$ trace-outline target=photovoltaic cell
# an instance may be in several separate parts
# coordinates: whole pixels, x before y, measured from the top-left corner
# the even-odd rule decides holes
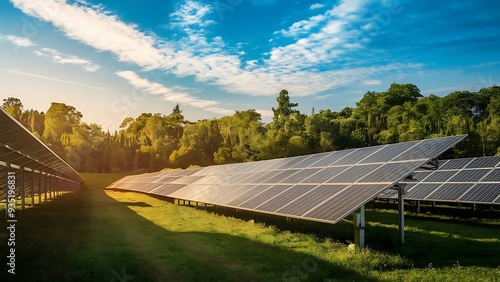
[[[459,200],[461,201],[468,202],[489,203],[493,203],[497,198],[500,194],[500,186],[498,183],[492,184],[494,183],[484,184],[480,183],[475,186],[466,194]]]
[[[280,183],[298,183],[302,181],[318,172],[322,170],[321,168],[312,168],[310,169],[304,169],[300,170],[294,174],[282,180]]]
[[[249,183],[256,184],[262,183],[266,180],[276,175],[278,171],[274,171],[275,170],[271,171],[259,173],[256,173],[255,177],[251,177],[247,179],[244,180]]]
[[[277,172],[274,176],[262,182],[265,183],[278,183],[282,181],[288,177],[292,176],[294,174],[300,170],[295,169],[291,169],[289,170],[285,170]]]
[[[475,158],[471,163],[466,166],[466,168],[480,168],[495,167],[500,161],[500,157],[494,156],[490,156],[492,157]]]
[[[335,223],[356,210],[359,206],[372,199],[366,197],[378,194],[388,186],[384,184],[379,184],[377,185],[354,185],[346,189],[345,192],[337,194],[309,212],[303,215],[302,217],[319,219]]]
[[[251,189],[252,188],[256,186],[257,185],[229,185],[230,187],[226,192],[217,199],[217,203],[220,205],[226,205],[230,202],[235,199],[239,196],[245,193]]]
[[[491,182],[495,181],[496,182],[500,182],[500,169],[494,169],[482,180],[485,182]]]
[[[416,162],[393,163],[387,163],[383,165],[373,165],[377,168],[370,172],[365,176],[361,176],[358,181],[359,182],[394,182],[398,180],[397,177],[403,175],[407,176],[412,173],[412,169],[420,165],[423,161],[414,161]]]
[[[423,182],[445,182],[452,177],[458,172],[456,171],[436,171],[423,180]]]
[[[357,149],[352,149],[348,150],[345,150],[332,152],[332,153],[325,157],[310,165],[309,167],[322,167],[331,166],[335,163],[356,150]]]
[[[357,181],[364,177],[366,175],[372,172],[382,166],[379,164],[376,164],[372,165],[362,165],[352,166],[326,181],[326,183],[352,183]]]
[[[322,153],[311,155],[310,155],[305,159],[291,166],[291,168],[304,168],[308,167],[314,163],[329,155],[334,154],[330,152],[326,153]]]
[[[287,161],[282,164],[276,168],[279,169],[289,169],[294,165],[308,158],[309,156],[307,155],[305,156],[300,156],[294,157],[287,159]]]
[[[463,168],[473,160],[472,158],[463,158],[465,159],[460,159],[448,160],[443,163],[439,165],[439,170],[452,169],[461,169]]]
[[[448,182],[476,182],[480,180],[485,174],[489,172],[489,170],[483,169],[479,170],[475,169],[477,170],[461,170],[456,173],[453,177],[448,180]]]
[[[278,195],[272,198],[268,201],[264,203],[257,207],[258,211],[259,210],[270,212],[274,212],[283,207],[305,194],[312,191],[317,185],[294,185],[284,193]]]
[[[279,194],[284,192],[292,186],[293,185],[275,185],[252,198],[248,200],[240,205],[238,207],[250,209],[253,209],[260,205],[264,203],[273,197]]]
[[[287,215],[288,214],[297,216],[301,216],[308,211],[318,205],[326,199],[338,193],[347,187],[347,185],[322,185],[313,189],[308,193],[298,198],[287,205],[277,210],[276,213]]]
[[[415,185],[412,189],[408,191],[404,198],[409,199],[421,200],[425,198],[431,193],[441,186],[440,185],[432,184],[418,183],[420,184]]]
[[[472,183],[467,184],[461,183],[446,183],[442,185],[435,192],[425,198],[426,200],[447,201],[455,201],[473,185]]]
[[[237,207],[248,200],[257,195],[263,192],[273,186],[274,185],[258,185],[251,188],[244,193],[238,196],[234,199],[226,204],[229,206],[236,207]]]
[[[406,142],[404,143],[400,143],[394,144],[391,146],[386,146],[382,147],[382,149],[368,157],[359,162],[364,164],[367,163],[384,162],[388,162],[398,155],[402,152],[408,149],[416,144],[416,142]]]
[[[382,149],[382,146],[373,146],[375,147],[370,147],[360,148],[354,151],[350,154],[345,157],[334,163],[336,165],[351,165],[356,164],[362,160],[368,157],[374,153]]]
[[[329,167],[325,168],[313,175],[307,178],[302,181],[299,182],[301,183],[322,183],[326,181],[336,175],[349,168],[350,167],[346,166],[344,167]]]

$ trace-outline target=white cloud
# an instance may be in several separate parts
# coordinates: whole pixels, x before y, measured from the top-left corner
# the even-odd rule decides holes
[[[194,25],[201,26],[206,26],[215,23],[213,20],[207,20],[203,18],[212,11],[211,6],[193,1],[186,1],[178,10],[170,14],[174,26],[187,27]]]
[[[185,92],[177,90],[176,87],[170,88],[159,83],[150,81],[140,77],[134,72],[130,71],[122,71],[115,73],[120,77],[126,80],[131,85],[146,92],[147,94],[156,95],[161,95],[167,101],[183,105],[187,105],[205,110],[211,112],[221,114],[231,114],[235,111],[219,107],[219,102],[211,100],[206,100],[197,98]]]
[[[80,67],[84,70],[90,72],[94,72],[98,70],[100,66],[95,64],[88,60],[72,55],[62,53],[54,49],[48,48],[41,48],[43,49],[33,51],[35,54],[42,57],[46,57],[51,58],[54,62],[62,64],[71,64],[76,65]]]
[[[4,35],[0,34],[0,41],[8,41],[12,43],[14,45],[20,47],[28,47],[36,45],[36,44],[32,42],[29,38],[11,35]]]
[[[32,73],[25,72],[17,70],[9,69],[0,69],[0,71],[6,72],[14,74],[26,76],[36,78],[52,81],[75,85],[103,91],[110,91],[110,90],[103,88],[91,85],[81,83],[73,81],[64,80],[48,76]]]
[[[363,83],[363,85],[381,85],[382,83],[382,81],[380,80],[365,80]]]
[[[181,77],[193,76],[197,81],[217,86],[231,93],[275,96],[284,87],[294,96],[303,96],[314,95],[320,92],[342,86],[350,85],[372,79],[373,75],[385,71],[419,66],[396,64],[377,67],[343,68],[334,62],[341,57],[344,61],[350,50],[361,48],[360,43],[356,40],[361,31],[350,27],[349,23],[360,19],[359,14],[367,9],[361,1],[343,1],[328,11],[292,26],[287,31],[292,35],[303,36],[291,44],[274,48],[263,58],[257,60],[241,61],[238,48],[230,49],[221,37],[208,38],[203,28],[194,28],[193,24],[206,26],[206,21],[213,9],[207,4],[202,4],[189,0],[171,15],[175,26],[185,31],[186,36],[175,41],[164,41],[153,34],[141,32],[136,25],[125,23],[100,6],[91,6],[80,1],[72,4],[56,0],[10,0],[22,11],[41,20],[50,22],[69,37],[101,51],[108,51],[117,56],[120,61],[134,64],[146,70],[162,70]],[[185,24],[179,23],[180,19],[187,19]],[[193,105],[201,105],[196,101],[192,101]]]
[[[314,5],[313,3],[310,7],[311,10],[323,8],[325,6],[324,4],[316,3]]]

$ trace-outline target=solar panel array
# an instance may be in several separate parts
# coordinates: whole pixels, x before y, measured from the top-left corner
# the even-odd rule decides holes
[[[500,204],[500,157],[493,156],[489,157],[468,158],[448,160],[441,161],[437,170],[417,170],[414,174],[413,181],[407,182],[407,193],[404,199],[413,200],[466,203],[487,204]],[[397,193],[394,191],[387,191],[378,196],[381,198],[397,198]]]
[[[141,192],[173,198],[284,216],[332,223],[336,223],[364,204],[374,199],[380,192],[409,175],[416,169],[444,152],[452,146],[464,139],[466,135],[448,137],[369,147],[272,160],[214,166],[193,169],[165,171],[125,177],[108,186],[107,189],[117,189]]]

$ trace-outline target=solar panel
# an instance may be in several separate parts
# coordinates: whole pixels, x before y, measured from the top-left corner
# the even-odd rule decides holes
[[[382,146],[373,146],[375,147],[370,147],[360,148],[354,151],[350,154],[341,159],[334,163],[336,165],[343,165],[356,164],[362,160],[368,157],[374,153],[382,149]],[[395,146],[390,146],[393,147]]]
[[[460,201],[467,202],[474,202],[491,203],[500,196],[500,183],[480,183],[475,186],[468,192],[464,196],[460,198]]]
[[[483,170],[464,170],[460,171],[447,181],[452,182],[477,182],[489,172],[490,171],[485,169]]]
[[[411,174],[412,170],[422,162],[420,161],[414,161],[416,162],[393,163],[388,163],[383,165],[379,165],[373,172],[369,173],[365,176],[360,178],[358,182],[394,182],[394,178],[404,174],[404,178],[410,174]]]
[[[323,183],[331,178],[336,175],[349,168],[350,167],[344,166],[346,167],[328,167],[324,168],[320,171],[314,174],[300,182],[301,183]]]
[[[332,223],[337,222],[363,204],[371,200],[378,194],[395,183],[402,180],[431,159],[436,157],[450,146],[462,140],[465,136],[450,137],[354,149],[272,160],[198,168],[193,170],[176,170],[126,177],[112,184],[108,187],[147,192],[174,198],[207,203],[216,205],[286,216],[302,218]],[[433,173],[419,172],[417,176],[432,175]]]
[[[268,201],[271,198],[279,194],[284,192],[292,186],[293,185],[275,185],[266,190],[252,198],[246,201],[237,207],[251,209],[253,209]]]
[[[421,181],[425,182],[444,182],[451,178],[452,177],[458,172],[456,171],[435,171],[435,172],[431,174],[426,178]]]
[[[298,183],[303,181],[307,178],[313,175],[322,170],[321,168],[313,168],[309,169],[304,169],[300,170],[292,175],[282,180],[280,183]]]
[[[274,212],[278,210],[278,209],[287,205],[301,196],[309,192],[317,186],[315,185],[295,185],[285,191],[288,193],[282,193],[271,198],[266,202],[257,207],[260,210],[268,212]]]
[[[371,165],[360,165],[352,166],[326,181],[326,183],[352,183],[363,178],[364,178],[365,175],[369,174],[381,166],[380,164],[375,164]]]
[[[294,169],[289,169],[291,170],[287,170],[276,172],[275,175],[270,178],[269,178],[262,182],[264,183],[278,183],[298,172],[300,170]]]
[[[491,156],[489,157],[477,158],[472,160],[471,163],[466,166],[466,168],[485,168],[494,167],[498,164],[500,163],[500,158],[495,156]]]
[[[370,200],[370,197],[388,186],[384,184],[378,184],[376,185],[354,185],[348,188],[344,193],[340,193],[325,201],[311,211],[303,215],[303,217],[320,219],[334,223],[340,221],[341,219],[355,211],[359,206]],[[344,204],[349,202],[349,205]]]
[[[499,191],[500,183],[500,169],[494,167],[500,163],[500,157],[493,156],[493,157],[458,159],[441,161],[441,164],[437,170],[429,171],[420,170],[414,174],[414,180],[408,180],[407,183],[416,182],[418,185],[413,185],[405,197],[406,199],[417,200],[445,201],[486,204],[497,204],[496,200],[500,195]],[[377,198],[387,198],[394,197],[394,195],[380,194]]]
[[[274,185],[258,185],[249,189],[245,192],[243,194],[239,195],[234,199],[231,201],[227,203],[227,206],[237,207],[243,203],[259,194],[272,187]]]
[[[450,169],[459,169],[463,168],[473,160],[472,158],[463,158],[465,159],[446,160],[445,163],[439,165],[439,169],[441,170]]]
[[[439,188],[441,184],[432,184],[420,183],[416,185],[410,190],[409,190],[405,196],[405,198],[410,199],[422,200],[426,198],[427,196],[438,188]]]
[[[322,153],[310,155],[306,158],[304,160],[300,161],[295,164],[290,167],[292,168],[304,168],[308,167],[313,164],[326,157],[333,154],[332,152],[328,152],[326,153]]]
[[[349,150],[336,151],[331,153],[330,153],[316,162],[310,165],[309,167],[323,167],[330,166],[336,162],[337,162],[357,149],[351,149]]]
[[[406,142],[404,143],[400,143],[394,144],[390,147],[386,146],[382,147],[382,149],[362,160],[361,163],[371,163],[384,162],[388,162],[404,151],[415,145],[418,142]]]
[[[485,182],[500,182],[500,169],[494,169],[487,175],[486,176],[483,180]]]
[[[346,185],[321,185],[309,191],[309,193],[303,195],[279,209],[275,212],[278,214],[301,216],[312,208],[318,205],[323,202],[323,201],[345,189],[349,186]]]
[[[474,185],[470,183],[446,183],[442,185],[441,185],[436,191],[425,198],[426,199],[440,201],[455,201],[464,193]]]

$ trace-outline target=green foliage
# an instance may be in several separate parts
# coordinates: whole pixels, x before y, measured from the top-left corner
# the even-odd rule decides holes
[[[392,83],[386,92],[367,91],[354,108],[347,107],[338,112],[326,109],[306,115],[295,109],[299,104],[291,102],[288,90],[283,90],[278,94],[276,108],[272,108],[274,116],[271,123],[263,124],[261,115],[253,109],[235,112],[232,116],[225,116],[217,119],[192,122],[186,121],[178,104],[169,115],[144,113],[135,118],[128,117],[123,120],[119,131],[112,133],[104,132],[99,125],[81,123],[82,115],[74,107],[60,103],[52,103],[47,113],[24,109],[21,100],[11,97],[4,99],[2,107],[19,121],[79,171],[121,172],[142,169],[154,171],[164,168],[185,168],[191,165],[204,166],[285,157],[382,144],[386,144],[468,133],[468,137],[443,157],[465,157],[495,155],[500,153],[500,87],[495,85],[475,92],[457,91],[441,97],[432,94],[423,98],[417,85]]]

